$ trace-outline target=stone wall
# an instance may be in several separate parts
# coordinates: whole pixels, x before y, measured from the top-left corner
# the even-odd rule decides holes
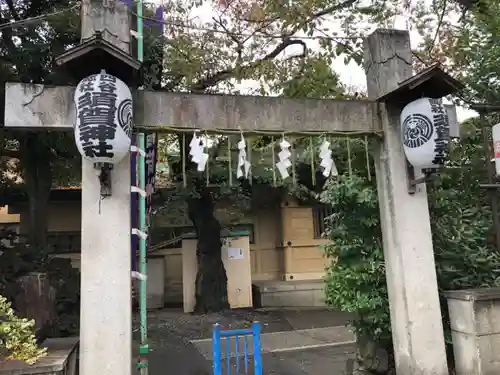
[[[20,316],[35,320],[35,327],[40,336],[44,336],[44,330],[55,322],[57,315],[56,316],[55,305],[56,291],[50,284],[47,275],[42,273],[32,273],[20,278],[18,282],[19,288],[19,293],[14,302],[15,308]]]
[[[446,293],[449,311],[455,363],[455,370],[457,375],[493,375],[500,374],[500,360],[498,354],[500,350],[500,287],[479,289],[451,291]]]

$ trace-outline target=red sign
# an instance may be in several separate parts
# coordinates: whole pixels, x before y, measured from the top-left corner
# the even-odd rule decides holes
[[[495,158],[499,158],[500,160],[500,140],[498,140],[494,142],[494,148]]]

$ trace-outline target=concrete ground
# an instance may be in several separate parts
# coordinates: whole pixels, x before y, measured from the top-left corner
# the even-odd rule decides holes
[[[289,352],[271,353],[263,354],[262,358],[264,375],[345,375],[346,361],[349,358],[354,358],[355,349],[354,345],[342,345],[340,346],[308,349]],[[225,361],[222,364],[222,370],[223,374],[231,374],[235,375],[246,374],[242,363],[240,363],[240,371],[238,372],[233,358],[230,372],[226,372],[228,367]],[[253,368],[250,360],[249,374],[253,375]],[[206,374],[211,375],[208,371]]]
[[[213,324],[218,323],[224,328],[232,329],[249,327],[251,322],[260,320],[263,330],[261,337],[263,352],[263,374],[268,375],[343,375],[345,368],[345,362],[354,355],[353,336],[348,329],[344,327],[349,315],[324,309],[285,309],[235,310],[222,314],[195,315],[185,314],[179,310],[168,309],[148,313],[149,344],[151,349],[149,357],[149,375],[173,374],[178,375],[212,375],[211,346],[210,338]],[[237,374],[235,358],[231,358],[231,374]],[[137,328],[134,332],[135,343],[139,341],[139,332]],[[244,374],[243,357],[239,373]],[[137,353],[137,343],[133,353]],[[225,359],[223,367],[228,366]],[[136,316],[135,323],[136,327],[138,322]]]

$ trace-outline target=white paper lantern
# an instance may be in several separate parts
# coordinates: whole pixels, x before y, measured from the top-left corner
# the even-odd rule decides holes
[[[422,98],[412,102],[405,106],[401,114],[401,132],[404,151],[409,162],[415,169],[434,169],[443,166],[446,160],[450,135],[450,128],[449,121],[446,110],[441,99]]]
[[[74,98],[76,109],[75,140],[78,150],[84,158],[95,163],[105,163],[116,164],[129,152],[131,144],[132,122],[133,117],[132,98],[130,90],[124,82],[113,76],[104,72],[89,76],[80,81],[76,88]]]

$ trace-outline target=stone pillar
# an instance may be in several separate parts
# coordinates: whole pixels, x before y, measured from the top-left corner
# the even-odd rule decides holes
[[[37,334],[44,335],[44,329],[49,327],[55,323],[57,315],[55,310],[56,290],[51,286],[47,275],[43,273],[38,273],[34,272],[19,278],[18,283],[20,292],[15,299],[15,304],[16,310],[22,317],[35,320],[35,327]]]
[[[80,375],[131,375],[131,332],[132,328],[131,313],[131,267],[130,254],[131,250],[130,181],[130,157],[126,157],[114,167],[112,173],[112,196],[100,201],[100,186],[96,171],[90,162],[82,160],[82,233],[81,266],[80,368]]]
[[[114,167],[111,173],[112,183],[112,196],[101,199],[98,176],[91,162],[82,159],[82,236],[81,259],[81,313],[80,336],[80,375],[130,375],[132,366],[131,351],[132,344],[131,335],[131,206],[130,202],[131,184],[130,154]],[[83,0],[82,5],[82,39],[89,38],[95,31],[107,29],[102,36],[129,53],[130,37],[129,31],[130,17],[122,2]],[[97,74],[100,64],[96,63]]]
[[[390,306],[391,322],[397,375],[448,375],[447,364],[437,284],[427,196],[425,184],[418,185],[415,195],[409,195],[407,191],[406,160],[401,142],[399,117],[402,109],[381,103],[379,112],[384,132],[384,138],[375,156],[375,160],[387,281]],[[365,54],[364,59],[369,99],[375,99],[397,88],[398,84],[412,76],[412,56],[408,31],[388,30],[377,30],[365,40]]]
[[[485,288],[483,289],[451,291],[446,293],[449,311],[455,362],[455,370],[457,375],[493,375],[500,374],[500,322],[500,288]]]

